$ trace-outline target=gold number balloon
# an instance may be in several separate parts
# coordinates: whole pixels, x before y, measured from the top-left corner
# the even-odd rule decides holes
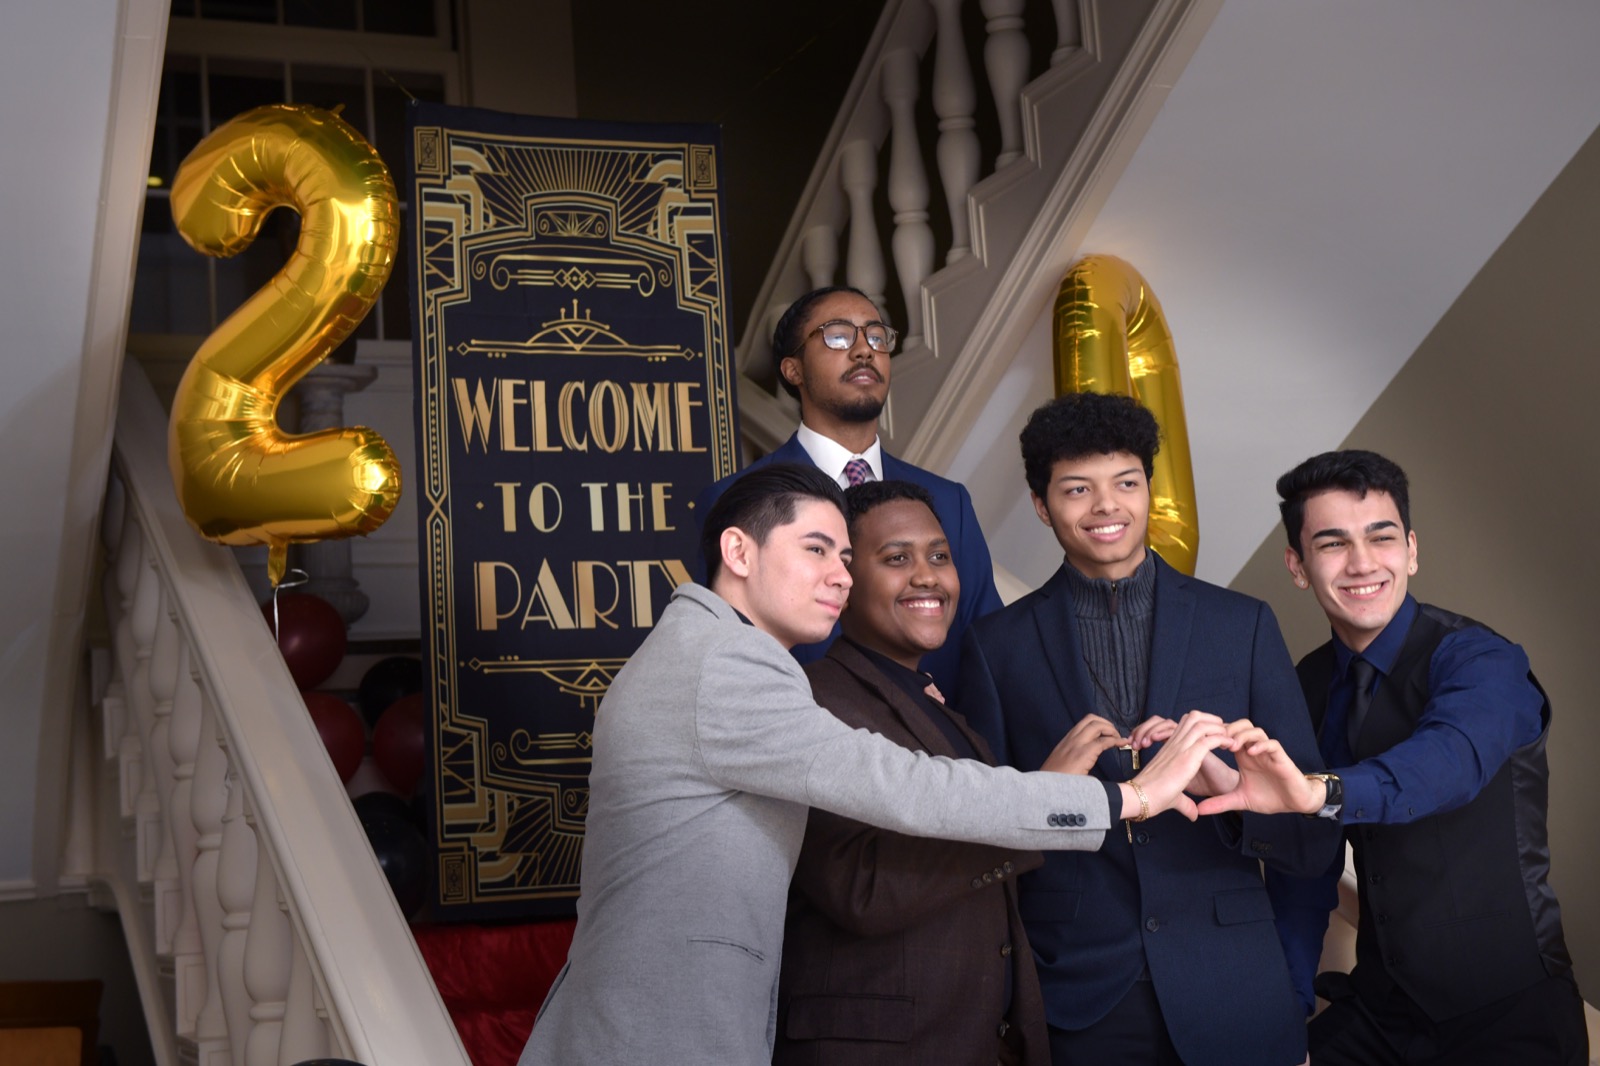
[[[1162,430],[1162,446],[1155,459],[1151,482],[1152,504],[1147,542],[1173,567],[1193,575],[1198,552],[1197,504],[1178,365],[1171,336],[1159,303],[1138,271],[1117,257],[1099,255],[1082,258],[1068,272],[1060,285],[1054,307],[1053,342],[1056,393],[1087,392],[1131,395],[1153,412]]]
[[[395,187],[382,161],[357,132],[333,113],[310,106],[270,105],[237,116],[206,137],[185,160],[174,179],[170,203],[179,232],[192,247],[208,256],[232,256],[253,242],[266,215],[279,206],[290,206],[302,216],[297,247],[285,266],[208,337],[188,367],[174,397],[169,436],[169,463],[180,503],[191,524],[206,538],[232,545],[268,545],[269,574],[275,586],[283,576],[288,544],[371,533],[389,517],[401,496],[400,464],[380,434],[361,426],[294,436],[276,426],[276,408],[289,389],[346,338],[369,311],[392,270],[398,238],[398,208]]]

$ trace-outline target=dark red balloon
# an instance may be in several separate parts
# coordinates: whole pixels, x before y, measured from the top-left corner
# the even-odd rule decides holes
[[[366,743],[365,725],[358,712],[346,701],[328,693],[311,691],[300,693],[341,781],[348,782],[359,768],[365,753]]]
[[[347,645],[346,627],[336,608],[321,598],[307,593],[284,593],[277,597],[277,643],[297,686],[303,691],[313,689],[332,674],[344,657]],[[274,603],[270,599],[261,607],[270,631],[274,622]]]
[[[423,774],[425,766],[425,742],[423,694],[415,693],[400,698],[388,707],[379,718],[373,734],[373,756],[375,762],[386,778],[402,796],[409,797],[414,791]]]

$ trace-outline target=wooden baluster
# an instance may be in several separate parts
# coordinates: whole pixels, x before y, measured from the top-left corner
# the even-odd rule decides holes
[[[880,308],[884,304],[883,292],[886,283],[884,259],[873,214],[873,200],[877,179],[876,147],[868,140],[858,139],[845,144],[841,152],[841,184],[847,196],[850,208],[848,249],[846,263],[846,282],[864,293]]]
[[[818,225],[808,229],[802,239],[802,262],[812,290],[833,286],[837,270],[839,234],[832,226]],[[787,310],[787,303],[779,311]],[[796,293],[796,300],[802,294]]]
[[[255,835],[258,849],[251,917],[244,953],[244,981],[251,1000],[249,1015],[252,1024],[245,1051],[244,1066],[278,1066],[278,1056],[290,976],[290,923],[284,906],[279,897],[277,880],[263,834],[257,829]],[[255,813],[249,796],[245,800],[246,819],[255,827]]]
[[[193,876],[195,916],[202,945],[204,997],[195,1020],[193,1036],[200,1066],[222,1066],[230,1061],[227,1020],[218,979],[224,932],[224,910],[219,894],[219,871],[228,798],[226,754],[217,741],[217,715],[209,692],[201,689],[200,728],[191,793],[191,810],[197,835]]]
[[[126,641],[118,650],[119,666],[123,668],[127,723],[119,746],[120,786],[120,812],[122,817],[135,819],[136,829],[135,864],[139,883],[149,883],[154,855],[143,847],[145,831],[137,829],[138,823],[158,817],[158,804],[154,803],[153,775],[142,743],[153,715],[153,699],[149,687],[151,654],[155,633],[155,620],[161,608],[161,592],[157,572],[141,555],[128,620]]]
[[[1082,44],[1082,28],[1078,0],[1052,0],[1057,30],[1057,46],[1052,53],[1050,60],[1052,66],[1060,64],[1080,49]]]
[[[180,672],[187,673],[182,636],[170,607],[171,595],[163,588],[151,658],[150,678],[152,715],[145,746],[152,779],[155,820],[145,827],[151,860],[156,955],[170,958],[173,936],[182,914],[178,864],[173,846],[171,825],[175,818],[172,797],[175,780],[175,766],[171,752],[170,721]],[[187,808],[182,815],[187,820]]]
[[[173,766],[173,785],[168,810],[173,857],[178,869],[178,917],[170,945],[174,961],[174,1003],[176,1030],[181,1036],[194,1037],[196,1018],[206,997],[206,976],[202,940],[195,906],[194,875],[200,832],[194,817],[193,787],[201,735],[201,692],[192,662],[189,643],[185,638],[180,649],[179,665],[168,730],[169,752]]]
[[[331,1044],[324,1014],[318,1010],[315,981],[309,961],[299,936],[291,937],[291,961],[278,1066],[287,1066],[306,1061],[329,1057]]]
[[[984,49],[984,62],[999,121],[1002,146],[995,165],[996,171],[1018,158],[1022,152],[1022,91],[1027,82],[1030,58],[1023,17],[1025,0],[979,0],[986,19],[987,38]]]
[[[929,186],[917,138],[914,108],[919,94],[918,79],[919,58],[910,47],[895,49],[884,56],[882,70],[882,93],[891,115],[891,149],[887,192],[895,224],[891,243],[894,261],[906,308],[905,348],[919,344],[923,333],[922,284],[932,271],[935,257],[934,237],[928,221]]]
[[[952,246],[946,257],[947,265],[970,253],[970,228],[967,197],[979,174],[980,148],[975,128],[975,91],[961,30],[960,11],[962,0],[928,0],[936,14],[935,60],[931,96],[940,134],[936,149],[936,159],[950,214]]]
[[[253,830],[244,816],[243,785],[230,761],[227,773],[227,806],[223,821],[223,830],[217,882],[217,894],[223,910],[223,934],[219,950],[217,979],[225,1016],[232,1066],[245,1066],[245,1048],[252,1029],[250,996],[245,983],[246,940],[251,922],[251,909],[256,877],[257,849]]]

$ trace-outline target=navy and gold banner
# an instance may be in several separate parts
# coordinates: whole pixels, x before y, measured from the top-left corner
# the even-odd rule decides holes
[[[578,886],[594,714],[608,684],[659,617],[672,588],[696,571],[697,526],[689,505],[702,487],[733,470],[737,461],[732,354],[726,324],[718,130],[711,126],[622,125],[524,117],[424,103],[411,107],[410,247],[415,334],[419,466],[408,488],[419,501],[423,570],[424,649],[432,683],[432,828],[438,857],[436,915],[462,918],[571,913]]]

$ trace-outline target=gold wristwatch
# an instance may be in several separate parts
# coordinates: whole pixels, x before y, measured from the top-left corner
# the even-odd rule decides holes
[[[1319,780],[1325,785],[1326,791],[1323,806],[1314,814],[1308,814],[1304,817],[1314,817],[1338,820],[1340,816],[1344,800],[1342,781],[1336,774],[1320,772],[1305,774],[1306,780]]]

